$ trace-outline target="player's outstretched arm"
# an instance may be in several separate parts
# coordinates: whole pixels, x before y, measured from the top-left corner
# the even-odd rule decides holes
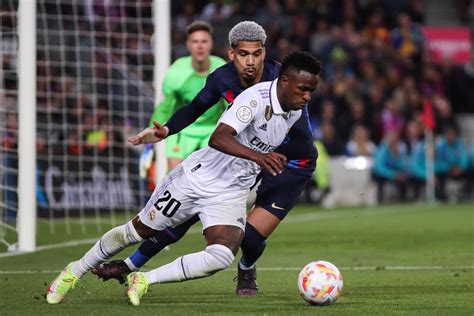
[[[224,153],[238,157],[254,161],[256,163],[262,168],[268,170],[272,175],[276,175],[282,172],[287,160],[285,156],[279,153],[274,152],[268,153],[261,153],[254,150],[239,143],[234,136],[237,134],[234,128],[224,123],[220,123],[212,134],[209,142],[209,146]]]
[[[149,127],[143,130],[135,136],[129,138],[127,141],[133,145],[137,145],[149,143],[155,143],[160,141],[167,137],[169,132],[168,127],[162,125],[155,121],[153,121],[153,127]]]

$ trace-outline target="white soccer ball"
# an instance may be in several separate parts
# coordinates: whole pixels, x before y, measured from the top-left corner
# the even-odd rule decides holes
[[[298,283],[299,292],[304,300],[313,305],[329,305],[336,301],[341,294],[343,287],[343,280],[342,275],[336,266],[329,262],[323,261],[316,261],[308,264],[299,272]]]

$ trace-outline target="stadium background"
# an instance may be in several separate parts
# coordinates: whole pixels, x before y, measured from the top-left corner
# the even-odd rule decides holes
[[[267,57],[281,60],[291,50],[302,49],[310,51],[322,60],[324,68],[318,91],[308,106],[314,135],[321,153],[315,187],[301,201],[331,206],[339,204],[375,204],[399,199],[378,200],[374,190],[363,190],[370,186],[375,188],[372,173],[373,157],[379,147],[395,133],[401,135],[398,145],[407,149],[406,160],[410,159],[416,145],[423,137],[423,128],[433,120],[435,138],[443,138],[446,126],[455,126],[460,132],[469,164],[455,188],[442,198],[451,202],[472,199],[474,88],[474,55],[471,51],[473,8],[472,1],[327,1],[267,0],[248,3],[240,1],[171,1],[171,53],[171,61],[186,54],[184,31],[186,25],[199,18],[213,24],[215,44],[213,53],[226,58],[228,30],[240,20],[255,20],[267,30]],[[75,217],[82,219],[93,213],[100,231],[100,215],[106,213],[115,224],[115,210],[133,214],[148,197],[149,188],[138,176],[138,161],[141,148],[132,148],[125,140],[146,125],[154,107],[153,69],[155,63],[152,48],[154,30],[151,0],[133,1],[68,1],[38,0],[37,5],[37,102],[36,106],[37,202],[39,217],[51,219],[64,218]],[[18,201],[17,192],[18,161],[17,16],[18,0],[2,1],[1,37],[2,41],[0,60],[2,67],[0,88],[2,125],[1,134],[2,181],[0,186],[2,227],[15,222]],[[355,185],[349,181],[350,171],[340,173],[338,157],[367,157],[354,178],[362,179]],[[344,201],[322,199],[330,190],[344,194]],[[5,236],[10,230],[2,228],[4,243],[11,245]],[[362,199],[346,199],[350,192]],[[415,187],[424,185],[423,179],[415,182]],[[427,105],[432,108],[433,118],[426,110]],[[440,40],[442,45],[430,45]],[[423,200],[422,195],[411,200]]]
[[[153,75],[155,62],[151,44],[157,33],[152,22],[152,0],[127,0],[81,1],[37,0],[37,93],[36,116],[37,190],[36,194],[38,209],[36,252],[16,253],[18,196],[18,37],[17,0],[3,0],[0,7],[0,285],[0,314],[136,314],[141,313],[239,315],[243,313],[299,315],[326,314],[348,315],[391,314],[426,315],[473,315],[474,223],[471,192],[463,190],[469,174],[452,188],[459,198],[436,204],[425,203],[423,196],[417,203],[399,203],[396,194],[379,206],[366,207],[367,200],[348,201],[362,206],[323,208],[332,205],[304,203],[298,205],[268,241],[267,250],[258,263],[260,295],[244,301],[234,295],[236,266],[208,279],[153,287],[138,310],[126,305],[122,288],[113,282],[101,283],[88,274],[60,306],[49,306],[44,299],[46,285],[67,263],[86,251],[105,231],[131,218],[150,193],[138,176],[139,150],[126,145],[125,139],[146,125],[154,107]],[[443,126],[457,125],[468,152],[472,152],[473,139],[474,83],[474,62],[471,48],[474,17],[474,1],[391,1],[385,0],[333,1],[276,0],[258,1],[176,1],[171,1],[172,50],[161,52],[176,58],[185,54],[183,31],[186,24],[196,19],[209,20],[215,29],[215,53],[225,57],[228,29],[241,20],[257,20],[268,31],[267,54],[277,60],[293,49],[308,49],[321,58],[325,68],[317,94],[310,105],[314,135],[328,150],[329,160],[340,174],[330,176],[332,191],[343,188],[344,195],[366,196],[362,186],[372,182],[371,167],[357,156],[351,161],[346,155],[346,144],[356,123],[363,125],[374,146],[379,146],[387,133],[399,129],[406,138],[410,126],[419,131],[429,120],[423,105],[432,103],[437,136],[443,135]],[[297,296],[296,279],[300,268],[311,260],[328,260],[340,267],[345,281],[343,297],[331,307],[312,309]],[[200,248],[203,242],[199,227],[194,227],[182,241],[151,260],[144,268],[151,269]],[[452,59],[433,57],[424,46],[429,44],[438,51],[457,52]],[[398,19],[400,14],[409,16],[412,22],[408,32],[400,31]],[[124,251],[117,259],[131,253]]]

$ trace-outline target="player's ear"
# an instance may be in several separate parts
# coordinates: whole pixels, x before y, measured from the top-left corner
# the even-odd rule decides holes
[[[189,53],[191,51],[190,48],[190,41],[188,38],[186,41],[186,47]]]
[[[289,82],[289,78],[285,75],[284,74],[280,76],[279,81],[281,82],[281,86],[284,87],[286,87],[287,86]]]
[[[234,49],[230,47],[228,49],[228,57],[230,61],[233,61],[234,59]]]

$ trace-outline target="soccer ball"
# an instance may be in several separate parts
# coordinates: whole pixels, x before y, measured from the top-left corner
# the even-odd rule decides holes
[[[331,304],[337,300],[341,293],[343,288],[343,281],[341,273],[336,266],[331,263],[324,261],[316,261],[308,264],[303,268],[299,274],[298,281],[298,286],[300,294],[304,300],[313,305],[327,305]]]

